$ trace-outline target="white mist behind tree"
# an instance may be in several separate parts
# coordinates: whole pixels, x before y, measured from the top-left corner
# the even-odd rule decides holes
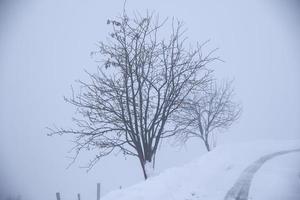
[[[70,116],[74,115],[72,106],[67,106],[62,100],[62,96],[70,94],[70,86],[74,80],[82,77],[82,68],[93,71],[96,64],[90,59],[89,52],[95,49],[94,42],[107,35],[106,21],[117,10],[122,10],[123,1],[76,0],[72,1],[51,0],[35,1],[11,1],[16,3],[10,7],[1,6],[1,16],[0,51],[0,89],[1,93],[0,104],[0,125],[1,139],[0,143],[1,171],[1,181],[5,173],[5,183],[25,198],[32,200],[53,200],[57,191],[62,192],[64,199],[76,199],[76,192],[82,193],[82,199],[95,199],[95,184],[101,180],[102,194],[117,188],[131,185],[143,179],[142,174],[127,169],[139,169],[135,159],[112,156],[106,158],[89,173],[79,168],[91,158],[85,154],[81,155],[80,161],[68,170],[64,170],[69,163],[66,152],[71,148],[69,141],[54,137],[50,139],[43,128],[54,123],[71,127]],[[300,61],[299,14],[296,1],[266,1],[256,0],[240,1],[236,0],[220,1],[202,1],[196,0],[176,1],[172,0],[158,1],[128,0],[127,5],[130,14],[134,10],[155,10],[164,16],[176,16],[186,22],[188,38],[193,42],[209,38],[211,47],[221,47],[218,53],[226,63],[216,63],[216,76],[222,78],[235,78],[236,99],[241,101],[243,108],[243,116],[238,123],[228,130],[228,134],[220,135],[218,144],[258,139],[292,139],[299,138],[300,126],[300,109],[299,104],[300,92],[299,65]],[[170,148],[166,145],[161,148],[156,166],[158,172],[175,165],[180,165],[197,157],[206,150],[198,148],[202,141],[190,141],[183,149]],[[114,176],[108,173],[113,170]]]

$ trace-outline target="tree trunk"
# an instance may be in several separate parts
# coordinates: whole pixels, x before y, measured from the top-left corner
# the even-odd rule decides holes
[[[147,173],[145,167],[145,162],[142,160],[145,160],[139,157],[139,159],[141,166],[143,174],[145,180],[148,178]]]
[[[141,158],[139,158],[140,162],[144,177],[145,181],[147,179],[154,174],[154,159],[150,159],[148,160]]]
[[[205,146],[208,152],[211,150],[210,146],[207,140],[204,140]]]

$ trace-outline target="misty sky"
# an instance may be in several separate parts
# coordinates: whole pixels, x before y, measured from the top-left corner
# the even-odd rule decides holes
[[[114,17],[122,11],[123,1],[119,0],[106,1],[94,0],[55,0],[31,1],[1,1],[0,14],[0,137],[0,189],[10,189],[20,194],[29,200],[48,200],[55,199],[55,192],[60,191],[64,199],[74,199],[79,191],[83,200],[96,198],[96,182],[102,182],[102,195],[113,189],[130,185],[143,179],[138,161],[129,157],[125,159],[120,155],[113,155],[102,160],[88,173],[79,167],[85,165],[90,158],[90,154],[83,154],[75,164],[67,170],[69,150],[72,146],[70,137],[48,137],[45,127],[54,125],[70,127],[75,109],[63,101],[63,96],[71,94],[70,86],[77,79],[86,79],[84,69],[94,73],[96,66],[89,53],[96,49],[95,42],[104,40],[110,30],[106,23],[107,19]],[[243,105],[243,112],[239,121],[225,133],[218,138],[218,145],[258,139],[300,139],[300,78],[300,47],[298,5],[295,1],[265,1],[251,0],[245,1],[187,0],[183,1],[165,0],[140,1],[136,0],[127,0],[127,11],[129,15],[136,10],[143,13],[147,10],[158,12],[162,18],[175,16],[185,22],[190,43],[210,40],[208,48],[220,48],[217,53],[225,62],[212,65],[219,79],[234,79],[235,97]],[[175,147],[165,141],[166,147],[161,148],[157,156],[158,171],[191,161],[206,151],[200,140],[195,140],[182,147]]]

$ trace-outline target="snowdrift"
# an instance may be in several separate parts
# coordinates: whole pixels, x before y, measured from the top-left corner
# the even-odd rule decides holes
[[[212,151],[203,155],[198,159],[181,167],[173,168],[169,169],[154,177],[149,178],[148,180],[124,189],[114,191],[103,197],[102,200],[190,200],[195,199],[218,200],[222,200],[238,178],[244,169],[261,157],[268,154],[280,151],[296,149],[300,149],[300,140],[294,141],[268,141],[252,142],[240,144],[234,144],[217,147]]]

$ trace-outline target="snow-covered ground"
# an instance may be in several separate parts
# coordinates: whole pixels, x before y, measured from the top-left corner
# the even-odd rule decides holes
[[[271,160],[264,164],[254,177],[250,191],[249,197],[251,197],[251,200],[262,200],[266,199],[275,200],[300,200],[300,152],[298,153],[292,153],[280,156]]]
[[[296,149],[300,149],[300,140],[296,141],[265,141],[253,142],[220,146],[191,163],[185,165],[181,167],[173,168],[169,169],[162,173],[145,181],[130,187],[114,191],[102,198],[102,200],[195,200],[199,199],[212,200],[222,200],[232,188],[245,170],[263,156],[277,152]],[[249,199],[257,200],[262,199],[266,200],[271,199],[299,200],[300,191],[300,151],[277,156],[265,162],[253,177],[252,183],[250,188]]]

